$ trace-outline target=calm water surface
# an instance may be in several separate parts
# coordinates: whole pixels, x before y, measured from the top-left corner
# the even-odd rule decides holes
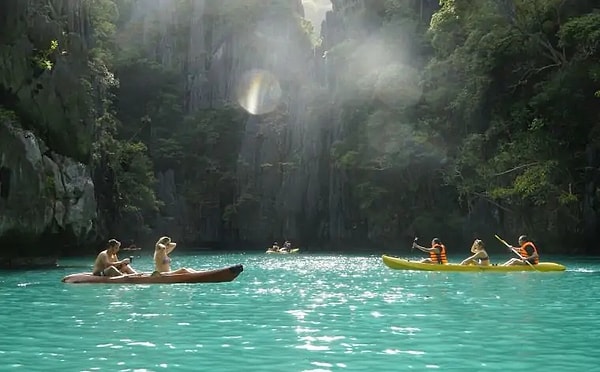
[[[384,266],[378,255],[323,255],[205,254],[174,257],[174,265],[207,269],[243,263],[246,269],[235,282],[218,284],[134,285],[64,284],[59,281],[66,274],[85,270],[83,266],[44,271],[0,272],[0,370],[123,371],[200,370],[223,371],[237,370],[268,371],[450,370],[569,371],[598,370],[600,294],[595,288],[600,276],[600,260],[559,260],[569,268],[564,273],[438,273],[393,271]],[[134,261],[136,269],[151,270],[151,258],[144,256]],[[63,265],[90,265],[91,259],[62,261]]]

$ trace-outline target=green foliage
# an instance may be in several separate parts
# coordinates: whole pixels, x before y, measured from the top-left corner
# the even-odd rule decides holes
[[[351,221],[361,221],[382,236],[396,238],[402,225],[419,231],[441,229],[453,234],[465,227],[465,218],[483,203],[491,215],[500,210],[506,213],[504,224],[534,231],[557,229],[581,232],[585,213],[596,212],[593,169],[599,168],[590,153],[600,144],[598,106],[600,75],[600,16],[593,1],[533,0],[497,1],[442,0],[427,29],[423,1],[386,0],[369,2],[339,11],[344,31],[343,40],[326,40],[327,50],[322,67],[327,70],[328,88],[315,88],[303,80],[303,92],[313,100],[306,105],[310,125],[321,123],[335,141],[328,150],[333,172],[345,179],[345,216]],[[299,56],[310,55],[308,48],[321,46],[311,23],[296,14],[295,3],[286,0],[210,1],[204,4],[202,19],[192,19],[198,5],[192,0],[176,0],[166,23],[162,10],[148,10],[142,22],[133,16],[141,7],[135,0],[83,0],[91,27],[86,51],[66,32],[63,18],[49,15],[56,32],[30,38],[38,49],[24,59],[33,61],[41,79],[53,79],[55,63],[72,63],[73,79],[60,95],[69,118],[94,119],[92,162],[103,213],[117,225],[133,215],[147,223],[161,205],[154,193],[154,172],[175,169],[178,190],[182,190],[192,210],[219,209],[226,224],[237,225],[241,211],[263,208],[269,203],[254,188],[252,176],[241,185],[236,176],[246,165],[237,160],[247,115],[236,107],[209,100],[201,110],[191,107],[187,64],[194,58],[208,73],[194,72],[195,85],[207,82],[217,49],[228,39],[241,40],[246,47],[235,59],[259,62],[284,27],[301,49]],[[275,111],[260,118],[258,140],[271,140],[278,157],[261,164],[257,176],[283,176],[306,164],[299,154],[284,154],[288,122],[294,111],[282,103]],[[198,47],[190,54],[190,28],[198,22],[206,31]],[[87,145],[81,133],[73,132],[73,152],[83,159]],[[65,131],[50,131],[47,137],[54,146],[63,147]],[[291,92],[296,83],[291,73],[280,79],[283,92]],[[54,122],[63,118],[47,106],[43,114]],[[39,5],[34,14],[46,14],[46,7]],[[0,109],[0,118],[10,116]]]
[[[44,70],[52,70],[54,64],[52,61],[53,55],[57,52],[59,44],[57,40],[52,40],[49,45],[48,49],[43,50],[38,52],[36,56],[34,57],[34,61],[38,67]]]
[[[7,109],[0,105],[0,121],[6,121],[17,124],[18,118],[18,117],[14,111],[10,110]]]
[[[334,99],[336,107],[336,119],[344,133],[332,146],[330,153],[334,164],[344,172],[352,189],[349,215],[355,215],[365,219],[379,238],[392,239],[397,237],[399,227],[415,226],[414,219],[419,215],[428,214],[427,210],[451,205],[452,192],[440,193],[441,181],[440,171],[446,162],[447,152],[444,140],[432,126],[436,119],[427,118],[419,112],[423,102],[422,72],[418,67],[427,50],[421,23],[421,9],[413,7],[402,1],[386,1],[367,10],[380,16],[384,19],[377,27],[371,25],[371,32],[367,35],[349,30],[347,39],[330,48],[326,55],[327,61],[335,70],[336,88]],[[361,20],[355,19],[347,25],[365,25]],[[366,12],[355,17],[371,17]],[[378,23],[370,19],[366,21],[372,25]],[[440,79],[447,77],[446,72]]]
[[[235,200],[235,202],[226,206],[223,213],[222,218],[223,221],[235,224],[239,222],[237,220],[239,216],[240,210],[251,208],[255,208],[259,206],[259,199],[254,195],[247,192],[242,192],[240,196]]]
[[[174,139],[183,149],[182,156],[179,160],[181,173],[186,175],[186,182],[188,186],[185,191],[190,202],[200,204],[211,203],[218,198],[219,193],[225,187],[231,187],[231,180],[229,176],[234,169],[241,140],[241,136],[245,121],[245,115],[240,109],[232,107],[226,107],[219,109],[198,111],[193,115],[185,116],[180,128],[175,134]]]
[[[589,1],[571,3],[558,0],[477,1],[442,0],[426,31],[422,3],[394,0],[370,2],[366,7],[348,8],[343,17],[345,39],[334,45],[328,40],[325,60],[331,91],[314,90],[313,101],[307,104],[310,119],[331,121],[336,133],[328,155],[336,171],[349,183],[346,215],[354,221],[363,220],[389,237],[401,226],[410,225],[419,230],[443,227],[453,234],[464,227],[465,218],[481,201],[491,209],[513,212],[507,224],[542,231],[553,225],[574,231],[579,230],[585,184],[591,181],[583,170],[590,166],[583,148],[600,139],[596,108],[600,78],[600,63],[598,51],[600,19]],[[135,171],[116,166],[120,203],[134,210],[152,210],[150,166],[157,170],[176,169],[178,185],[194,208],[222,208],[222,220],[235,226],[241,211],[267,205],[249,181],[242,187],[236,177],[240,142],[247,115],[231,106],[189,111],[180,66],[187,58],[193,1],[181,0],[172,12],[179,22],[165,26],[141,25],[130,18],[135,5],[131,0],[118,0],[116,13],[112,1],[98,1],[96,24],[100,59],[113,61],[120,84],[116,106],[118,122],[105,113],[99,123],[108,134],[118,137],[118,142],[105,141],[115,146],[112,165],[129,158]],[[215,47],[228,37],[253,35],[247,49],[249,56],[260,54],[265,40],[280,24],[262,20],[295,20],[303,40],[318,44],[312,24],[296,15],[288,0],[207,2],[202,20]],[[275,138],[274,145],[282,148],[290,109],[282,107],[261,119],[259,136]],[[306,160],[293,154],[260,164],[260,172],[270,176],[292,171]],[[164,33],[170,34],[169,64],[161,60],[154,50],[163,44]],[[118,49],[112,42],[115,23],[123,29]],[[143,149],[127,146],[139,141],[147,145],[150,164]],[[125,194],[125,190],[135,190],[139,197]],[[284,91],[293,85],[286,81],[281,83]]]
[[[579,7],[559,1],[527,1],[503,2],[483,1],[468,7],[466,1],[441,1],[442,8],[433,17],[429,33],[437,55],[427,68],[425,76],[425,98],[431,111],[424,112],[434,118],[442,112],[450,119],[433,127],[455,143],[456,149],[445,174],[445,181],[458,190],[461,202],[470,208],[476,200],[485,200],[490,206],[518,212],[526,210],[516,221],[528,221],[530,229],[536,230],[558,225],[558,219],[569,216],[569,228],[575,230],[580,199],[572,186],[581,182],[578,174],[570,170],[586,166],[586,159],[582,151],[588,143],[588,135],[597,118],[593,105],[595,74],[598,63],[597,54],[599,19],[583,1]]]
[[[47,197],[54,199],[56,196],[56,185],[54,176],[50,174],[47,174],[45,179],[44,186],[44,192]]]
[[[163,66],[157,62],[144,58],[131,58],[116,61],[116,75],[121,79],[118,92],[119,99],[116,105],[118,117],[121,123],[119,133],[122,138],[127,140],[138,139],[148,142],[152,155],[158,146],[152,142],[158,139],[162,140],[174,133],[171,128],[173,124],[183,122],[183,111],[182,104],[183,90],[176,72]]]
[[[185,148],[180,141],[174,138],[158,138],[155,142],[155,147],[153,152],[153,156],[155,160],[156,164],[160,164],[164,167],[177,167],[181,166],[181,163],[185,156]]]
[[[374,185],[372,182],[367,181],[359,184],[355,186],[355,190],[358,200],[360,200],[359,209],[364,210],[369,210],[374,207],[378,204],[377,202],[382,200],[387,192],[389,191],[385,188]]]
[[[158,204],[153,189],[155,179],[151,161],[146,154],[147,148],[143,143],[137,142],[115,142],[115,147],[116,151],[112,154],[113,165],[116,176],[116,184],[118,203],[120,210],[125,213],[130,213],[132,212],[141,214],[152,212],[157,210]]]
[[[301,29],[305,34],[307,38],[311,41],[311,45],[314,47],[318,47],[321,46],[322,42],[322,38],[316,34],[314,27],[310,21],[304,18],[300,17],[298,17],[298,21],[300,25]]]
[[[339,166],[343,168],[357,168],[360,163],[360,155],[358,151],[352,150],[348,150],[350,151],[345,152],[337,157]],[[335,157],[335,152],[334,155]]]
[[[557,33],[559,39],[558,46],[569,48],[576,48],[582,51],[586,51],[590,55],[597,53],[598,44],[600,41],[600,13],[593,13],[585,14],[579,17],[573,18],[560,27]]]

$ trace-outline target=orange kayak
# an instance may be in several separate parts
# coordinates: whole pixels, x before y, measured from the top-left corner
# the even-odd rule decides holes
[[[70,274],[61,280],[65,283],[92,283],[137,284],[161,284],[184,283],[207,283],[230,282],[237,278],[239,274],[243,271],[243,264],[236,265],[214,270],[204,271],[193,273],[188,273],[165,275],[159,275],[153,276],[149,273],[145,273],[134,275],[129,275],[113,277],[100,276],[96,276],[89,272],[83,273]]]

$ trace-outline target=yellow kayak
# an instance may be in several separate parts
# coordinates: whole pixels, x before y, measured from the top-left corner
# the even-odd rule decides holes
[[[274,251],[270,249],[266,249],[268,250],[264,253],[271,254],[294,254],[299,252],[301,250],[298,248],[293,248],[295,249],[291,249],[288,253],[288,251]]]
[[[530,271],[550,272],[557,271],[565,271],[566,267],[560,264],[551,262],[541,262],[533,267],[529,265],[501,266],[493,265],[487,266],[471,265],[449,264],[444,265],[438,264],[421,263],[417,261],[412,261],[396,257],[385,255],[382,256],[383,263],[391,269],[400,270],[438,271],[471,272],[507,272]]]

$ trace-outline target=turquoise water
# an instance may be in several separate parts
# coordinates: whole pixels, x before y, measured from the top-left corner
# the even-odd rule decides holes
[[[41,271],[0,272],[0,354],[0,370],[124,371],[199,370],[226,371],[239,368],[255,371],[354,371],[370,369],[381,371],[438,369],[443,370],[577,371],[598,370],[600,293],[594,290],[600,274],[600,260],[559,260],[568,266],[568,271],[560,273],[437,273],[393,271],[384,266],[377,255],[321,255],[207,254],[194,256],[174,256],[174,265],[207,269],[243,263],[246,270],[233,282],[216,284],[134,285],[63,284],[59,281],[66,274],[86,270],[75,268]],[[150,256],[134,260],[136,269],[151,270]],[[64,265],[90,265],[91,259],[60,261]]]

